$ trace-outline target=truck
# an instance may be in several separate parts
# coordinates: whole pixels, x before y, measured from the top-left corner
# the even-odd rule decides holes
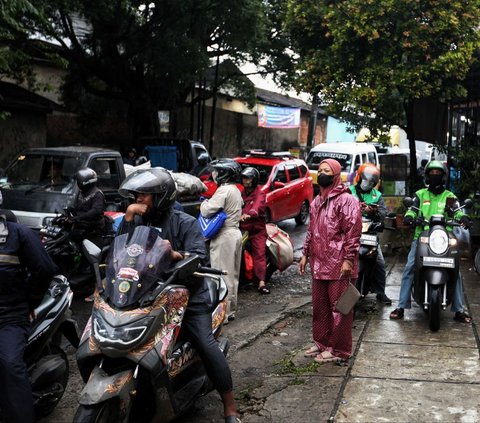
[[[30,148],[23,151],[11,162],[0,179],[0,189],[3,196],[3,208],[11,210],[16,216],[19,222],[33,229],[41,229],[52,219],[74,204],[79,192],[75,179],[76,172],[81,168],[88,167],[96,171],[98,178],[97,186],[103,191],[107,205],[107,211],[116,212],[124,212],[128,204],[128,199],[121,197],[118,191],[120,185],[126,177],[123,161],[119,152],[111,149],[81,146]],[[200,205],[199,199],[195,197],[179,199],[184,211],[194,216],[198,216]]]
[[[186,139],[177,138],[143,137],[138,142],[143,148],[153,167],[159,166],[175,172],[181,172],[190,173],[194,170],[208,163],[212,160],[208,151],[202,143]]]

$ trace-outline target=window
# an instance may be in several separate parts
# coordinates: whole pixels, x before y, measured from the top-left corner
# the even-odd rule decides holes
[[[303,177],[305,177],[307,174],[308,168],[304,165],[302,164],[298,167],[300,167],[300,170]]]
[[[119,177],[117,169],[117,163],[115,159],[103,158],[94,158],[90,165],[93,170],[97,173],[98,181],[97,185],[99,189],[103,190],[104,189],[110,190],[119,188]]]
[[[288,171],[289,176],[289,180],[292,181],[300,178],[300,173],[298,168],[296,164],[288,164],[287,163],[286,168]]]
[[[279,165],[277,168],[276,174],[273,180],[274,182],[277,181],[285,183],[287,183],[287,178],[285,169],[284,165]]]
[[[376,161],[376,156],[374,152],[369,152],[368,155],[368,162],[371,163],[376,164],[378,167],[377,159]]]

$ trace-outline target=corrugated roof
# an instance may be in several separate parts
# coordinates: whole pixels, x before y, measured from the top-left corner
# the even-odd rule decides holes
[[[266,104],[275,106],[290,107],[299,108],[306,111],[311,112],[311,104],[305,102],[299,99],[275,92],[274,92],[259,88],[256,88],[256,96],[259,101]],[[319,114],[327,115],[323,109],[319,108],[317,110]]]

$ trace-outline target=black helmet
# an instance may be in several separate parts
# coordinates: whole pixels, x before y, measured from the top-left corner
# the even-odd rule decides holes
[[[241,174],[243,178],[251,179],[252,181],[251,187],[255,189],[258,185],[260,174],[258,170],[256,168],[252,167],[246,167],[242,172]]]
[[[433,161],[428,162],[425,168],[425,183],[429,186],[431,182],[429,176],[430,171],[435,169],[439,170],[443,172],[442,182],[443,186],[446,182],[447,173],[447,169],[445,165],[440,161],[436,160],[431,160]]]
[[[128,176],[121,185],[119,189],[120,195],[131,198],[134,193],[153,194],[153,207],[158,210],[168,210],[175,202],[177,193],[175,181],[169,172],[162,168],[152,168],[150,169],[140,169],[135,171]]]
[[[215,183],[219,184],[231,182],[236,182],[241,173],[241,166],[237,162],[232,159],[217,159],[209,163],[215,173],[215,170],[218,174],[214,176]]]
[[[86,167],[88,168],[83,168],[78,170],[76,174],[76,179],[78,187],[83,191],[88,189],[96,185],[98,178],[97,179],[97,174],[93,169]]]

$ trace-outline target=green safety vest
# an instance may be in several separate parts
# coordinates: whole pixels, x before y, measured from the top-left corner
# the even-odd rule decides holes
[[[366,205],[376,204],[378,203],[382,195],[382,193],[376,189],[374,188],[368,192],[365,193],[363,192],[362,191],[361,196]],[[357,191],[356,186],[350,184],[349,188],[352,193],[354,197],[360,200]],[[363,213],[364,217],[368,217],[366,213]]]
[[[457,197],[450,191],[446,190],[437,195],[424,188],[415,193],[420,201],[419,207],[425,220],[428,221],[432,215],[437,214],[444,215],[446,219],[451,218],[446,214],[445,209],[446,203],[448,198],[453,198],[458,201]],[[418,238],[421,232],[429,228],[428,226],[422,227],[417,225],[414,236],[414,240]],[[464,215],[463,211],[460,210],[454,213],[453,219],[458,220]],[[405,214],[405,216],[410,216],[415,219],[417,215],[416,211],[409,209]],[[447,230],[451,231],[452,227],[447,227]]]

